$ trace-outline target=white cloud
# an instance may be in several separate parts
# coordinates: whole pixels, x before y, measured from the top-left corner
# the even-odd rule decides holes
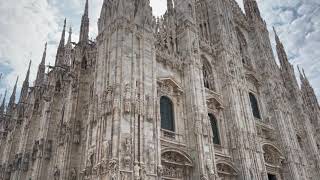
[[[57,9],[51,6],[44,0],[23,1],[19,0],[11,0],[9,1],[1,1],[0,4],[0,61],[1,71],[5,71],[6,73],[5,79],[1,81],[2,87],[1,92],[3,92],[3,88],[8,85],[12,87],[17,75],[20,75],[20,85],[24,77],[28,63],[31,58],[33,61],[32,71],[35,72],[36,66],[40,61],[45,41],[47,41],[49,36],[56,32],[58,22],[56,17]],[[34,78],[34,74],[32,74],[32,78]],[[54,53],[50,51],[49,54]]]
[[[47,60],[53,65],[57,45],[60,38],[64,16],[68,18],[68,26],[72,23],[73,31],[73,41],[77,41],[78,37],[81,18],[83,12],[85,0],[53,0],[49,1],[45,0],[30,0],[28,1],[14,0],[8,1],[0,1],[0,69],[6,76],[4,80],[0,83],[0,95],[6,86],[12,86],[16,75],[20,75],[20,86],[24,77],[29,59],[33,60],[31,80],[34,80],[38,64],[41,59],[43,48],[45,41],[49,41]],[[294,64],[300,64],[305,68],[307,74],[315,88],[320,98],[320,59],[320,51],[316,50],[320,48],[320,2],[316,0],[261,0],[258,1],[262,15],[268,24],[270,31],[273,24],[278,29],[280,37],[285,45],[290,61]],[[97,21],[100,14],[101,7],[103,0],[89,0],[90,28],[90,37],[94,39],[97,34]],[[150,0],[154,15],[159,16],[164,14],[166,10],[166,0]],[[243,4],[242,0],[236,0],[242,9],[243,9]],[[270,40],[274,41],[272,35]]]
[[[153,14],[156,16],[160,16],[164,14],[167,8],[167,0],[151,0],[150,3],[150,4],[153,9]]]

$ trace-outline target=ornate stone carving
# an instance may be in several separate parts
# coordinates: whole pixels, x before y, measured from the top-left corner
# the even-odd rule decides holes
[[[44,140],[42,137],[39,142],[39,147],[38,145],[39,148],[38,157],[41,158],[43,157],[44,147]]]
[[[138,163],[135,163],[134,170],[134,180],[140,180],[140,171],[141,169]]]
[[[49,160],[50,159],[52,155],[53,141],[52,140],[48,140],[46,144],[45,153],[44,155],[45,159]]]
[[[75,128],[73,138],[73,142],[76,144],[80,144],[81,136],[80,138],[81,134],[81,123],[80,121],[76,121],[75,124]]]
[[[164,170],[163,168],[163,175],[164,177],[175,178],[181,178],[179,179],[183,178],[183,175],[184,167],[180,166],[178,166],[166,164],[166,165],[163,166]]]
[[[275,166],[280,166],[282,162],[283,158],[281,155],[281,154],[277,149],[270,145],[264,145],[263,147],[264,155],[264,159],[267,164]]]
[[[153,101],[152,96],[151,98],[148,94],[146,97],[147,104],[146,102],[146,114],[147,120],[151,121],[153,118]]]
[[[55,166],[53,174],[54,180],[59,180],[60,178],[60,171],[58,167],[56,166]]]
[[[35,161],[36,160],[38,155],[39,141],[35,141],[34,146],[33,144],[32,156],[32,160]]]
[[[75,168],[72,168],[72,170],[70,172],[69,180],[77,180],[77,172]]]
[[[123,144],[123,151],[124,155],[123,159],[123,163],[126,168],[129,168],[132,162],[131,153],[131,138],[126,138]]]
[[[67,130],[67,125],[64,123],[62,123],[60,128],[59,139],[59,143],[60,147],[62,144],[63,146],[66,140]]]
[[[106,91],[105,93],[106,111],[106,115],[110,115],[112,113],[113,109],[113,87],[111,86],[109,86]]]
[[[23,171],[27,171],[29,167],[29,163],[30,155],[29,153],[25,153],[23,159],[22,165],[22,169]]]
[[[131,111],[131,91],[130,84],[126,84],[125,86],[124,99],[124,112],[126,113],[130,113]]]
[[[163,173],[163,168],[160,164],[157,168],[157,175],[160,177],[162,177]]]
[[[112,180],[116,180],[117,178],[118,167],[118,163],[117,161],[113,159],[114,160],[110,160],[108,166],[109,171],[109,175],[111,179]]]

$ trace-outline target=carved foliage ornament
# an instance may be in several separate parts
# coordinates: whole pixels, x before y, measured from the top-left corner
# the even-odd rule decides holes
[[[279,150],[274,147],[270,145],[267,145],[267,144],[263,146],[264,158],[265,162],[270,165],[275,166],[281,166],[281,165],[283,158],[280,153]]]
[[[188,158],[181,154],[177,152],[172,151],[168,151],[162,154],[162,166],[160,170],[158,167],[158,172],[159,173],[161,173],[164,177],[175,178],[182,178],[186,176],[186,170],[191,167],[192,167],[192,163],[189,158]],[[159,171],[163,171],[161,172],[159,172]]]

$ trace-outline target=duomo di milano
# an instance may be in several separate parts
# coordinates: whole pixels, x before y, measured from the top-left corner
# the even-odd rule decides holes
[[[256,0],[244,0],[245,15],[234,0],[167,0],[167,11],[162,18],[153,18],[149,0],[104,0],[98,24],[99,31],[95,41],[88,40],[89,24],[87,0],[82,20],[79,41],[74,43],[71,38],[71,30],[67,39],[65,23],[54,66],[45,67],[46,52],[45,48],[35,82],[29,85],[29,69],[23,84],[20,97],[16,102],[15,95],[17,90],[16,85],[7,106],[4,99],[0,109],[0,180],[7,180],[320,180],[320,110],[315,93],[303,71],[300,72],[301,86],[298,86],[293,67],[289,62],[283,45],[276,34],[277,51],[280,67],[276,62],[272,49],[266,24],[261,16]]]

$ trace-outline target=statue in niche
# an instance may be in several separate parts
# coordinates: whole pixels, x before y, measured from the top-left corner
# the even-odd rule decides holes
[[[147,105],[146,109],[148,110],[146,110],[147,112],[146,111],[147,120],[151,121],[153,118],[153,112],[152,111],[153,107],[152,103],[152,99],[148,94],[146,97]]]
[[[235,76],[236,70],[236,68],[234,63],[231,59],[228,64],[229,68],[229,71],[232,76]]]
[[[41,140],[40,138],[39,147],[39,153],[38,157],[41,158],[43,157],[44,141],[43,137]]]
[[[29,153],[26,153],[24,156],[22,164],[22,169],[23,171],[27,171],[29,167],[29,155],[30,157]]]
[[[131,152],[131,138],[127,138],[125,139],[124,148],[124,152],[128,154],[132,153]]]
[[[126,173],[124,172],[120,172],[121,178],[121,180],[128,180],[128,177]]]
[[[112,106],[112,104],[113,98],[112,100],[113,96],[113,92],[112,87],[110,87],[107,89],[106,96],[106,114],[108,115],[112,113],[112,108],[113,110]]]
[[[110,157],[112,154],[112,142],[113,141],[109,140],[107,146],[107,157]]]
[[[77,175],[76,170],[77,169],[73,168],[70,173],[70,180],[77,180]]]
[[[210,176],[214,175],[213,163],[212,163],[211,159],[207,159],[206,163],[206,167],[209,175]]]
[[[35,161],[37,157],[38,151],[39,141],[35,141],[32,152],[32,160]]]
[[[76,121],[75,126],[75,130],[74,134],[73,141],[75,144],[80,144],[80,138],[81,130],[81,126],[80,121]]]
[[[131,138],[126,138],[124,144],[124,151],[125,157],[124,155],[123,162],[125,167],[129,167],[131,163]]]
[[[149,146],[148,144],[147,157],[148,171],[153,171],[153,170],[155,163],[155,158],[154,156],[155,150],[153,146],[152,142],[148,142]]]
[[[59,180],[60,178],[60,171],[57,166],[55,166],[53,176],[54,176],[54,180]]]
[[[63,145],[65,141],[66,131],[66,125],[63,123],[61,126],[60,134],[59,139],[59,145]]]
[[[157,168],[157,173],[160,178],[163,174],[163,168],[160,164]]]
[[[140,171],[141,178],[139,179],[143,180],[147,180],[147,174],[145,166],[142,166],[140,170]]]
[[[17,159],[16,164],[16,168],[17,170],[21,170],[22,162],[22,153],[19,153]]]
[[[45,154],[45,159],[49,160],[51,158],[52,150],[52,140],[48,140],[46,145]]]
[[[92,168],[94,164],[94,153],[90,153],[90,154],[87,160],[87,167]]]
[[[118,164],[116,160],[111,160],[109,163],[108,168],[109,166],[109,173],[111,180],[116,180],[117,178],[117,176]]]
[[[137,162],[134,167],[134,180],[140,180],[140,171],[141,169],[139,165],[138,164]]]
[[[130,92],[131,94],[130,89],[130,84],[126,84],[125,86],[124,101],[124,112],[126,113],[130,113],[131,111],[131,103]]]

